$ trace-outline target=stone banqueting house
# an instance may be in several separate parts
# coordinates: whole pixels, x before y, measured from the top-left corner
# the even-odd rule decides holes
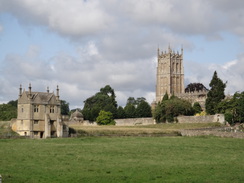
[[[28,91],[22,91],[22,87],[20,84],[18,103],[18,112],[17,119],[15,123],[15,131],[22,136],[28,136],[31,138],[39,138],[60,137],[64,137],[68,136],[68,126],[66,126],[62,120],[61,113],[61,102],[59,98],[59,89],[57,85],[56,94],[49,92],[49,88],[47,88],[47,92],[32,92],[30,83]]]
[[[185,89],[184,84],[184,75],[183,54],[183,48],[181,48],[181,53],[173,51],[169,45],[167,53],[166,51],[162,52],[158,49],[158,63],[157,67],[156,84],[156,101],[153,103],[156,104],[161,101],[163,97],[166,93],[170,96],[174,95],[180,98],[187,100],[192,103],[197,102],[203,107],[201,108],[205,108],[205,101],[207,97],[208,90],[203,86],[200,90],[198,89],[189,90]]]

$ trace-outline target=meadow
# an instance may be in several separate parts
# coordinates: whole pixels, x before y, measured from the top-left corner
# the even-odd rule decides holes
[[[244,139],[221,138],[209,136],[207,137],[182,137],[178,136],[172,137],[148,137],[128,136],[126,137],[89,137],[54,139],[42,139],[38,140],[32,139],[0,139],[0,173],[3,178],[3,183],[14,182],[32,183],[39,182],[87,182],[91,183],[96,182],[102,183],[115,182],[139,182],[137,183],[147,182],[244,182],[244,160],[243,156],[244,148]]]

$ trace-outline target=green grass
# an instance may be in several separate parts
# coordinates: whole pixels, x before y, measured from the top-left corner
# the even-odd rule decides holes
[[[91,183],[96,182],[100,183],[117,182],[139,182],[214,182],[244,182],[244,176],[243,172],[244,164],[244,160],[243,156],[244,148],[244,141],[240,139],[209,137],[125,137],[84,137],[80,138],[52,139],[32,140],[34,139],[0,139],[0,174],[2,175],[4,183],[11,182],[46,182],[87,182]]]

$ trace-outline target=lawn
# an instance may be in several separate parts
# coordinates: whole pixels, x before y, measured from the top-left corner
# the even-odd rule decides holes
[[[243,156],[244,148],[244,141],[241,139],[221,138],[211,137],[108,137],[83,137],[79,138],[47,139],[36,140],[30,139],[0,139],[0,173],[3,178],[3,183],[12,182],[46,182],[87,182],[91,183],[96,182],[102,183],[115,182],[139,182],[137,183],[147,182],[244,182],[244,160]]]

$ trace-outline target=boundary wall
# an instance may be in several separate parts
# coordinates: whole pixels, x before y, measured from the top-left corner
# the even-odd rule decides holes
[[[225,122],[224,114],[216,114],[214,115],[198,116],[179,116],[177,117],[178,123],[203,123],[218,122],[222,124],[226,123]]]
[[[152,118],[128,118],[124,119],[115,119],[116,125],[117,126],[129,126],[144,125],[149,125],[156,124],[155,120]]]

